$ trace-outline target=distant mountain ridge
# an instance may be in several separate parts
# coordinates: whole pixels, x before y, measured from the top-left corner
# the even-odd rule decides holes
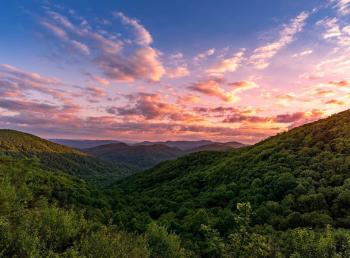
[[[147,169],[152,167],[162,161],[175,159],[183,154],[183,151],[177,148],[167,146],[163,144],[143,145],[128,145],[124,143],[112,143],[82,150],[91,155],[104,160],[112,162],[117,162],[136,169],[141,170]]]
[[[82,149],[91,148],[102,145],[113,143],[120,143],[120,141],[110,140],[84,140],[66,139],[49,139],[49,141],[69,147],[77,149]]]
[[[197,141],[158,141],[154,142],[150,141],[146,141],[134,144],[137,145],[149,145],[162,144],[166,145],[170,147],[174,147],[178,148],[183,151],[200,147],[206,145],[214,143],[213,141],[207,140],[201,140]]]
[[[150,168],[165,160],[172,160],[177,158],[194,152],[205,151],[227,151],[245,146],[244,144],[236,142],[220,143],[202,140],[204,141],[177,141],[155,142],[143,142],[132,145],[130,145],[123,143],[112,143],[91,148],[83,149],[82,151],[101,159],[111,162],[117,162],[136,169],[141,170]]]

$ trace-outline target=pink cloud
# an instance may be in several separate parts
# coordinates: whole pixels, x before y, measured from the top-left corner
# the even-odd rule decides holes
[[[227,72],[234,72],[238,68],[241,63],[242,62],[245,50],[246,49],[241,49],[231,57],[222,59],[212,66],[211,68],[207,69],[207,73],[213,75],[219,75],[223,74]]]
[[[238,91],[242,91],[251,89],[260,87],[254,82],[250,81],[236,81],[238,82],[234,82],[227,84],[230,86],[231,86],[233,90]]]
[[[131,104],[121,107],[109,107],[107,110],[108,113],[113,114],[124,117],[137,117],[149,120],[154,119],[160,120],[167,119],[177,121],[186,121],[188,122],[201,120],[193,114],[192,114],[182,109],[177,105],[164,102],[159,94],[138,93],[138,94],[131,95],[127,96]]]
[[[166,73],[169,78],[178,78],[188,76],[190,75],[190,71],[188,69],[186,65],[182,65],[177,67],[168,69]]]
[[[48,15],[47,19],[51,19],[51,21],[43,21],[42,25],[46,27],[63,41],[86,55],[94,55],[93,62],[104,74],[108,79],[127,82],[131,82],[137,80],[145,80],[154,82],[158,82],[165,73],[165,69],[160,59],[160,52],[149,45],[152,43],[152,36],[137,20],[130,18],[121,13],[114,14],[121,19],[123,23],[132,27],[135,33],[137,47],[133,46],[127,49],[124,41],[113,35],[106,35],[101,33],[100,30],[95,30],[86,22],[82,25],[75,25],[66,17],[56,12],[48,11]]]
[[[18,68],[5,64],[0,64],[0,86],[9,90],[11,89],[12,94],[18,95],[23,95],[24,92],[29,91],[35,91],[46,94],[51,96],[55,99],[59,100],[67,104],[71,102],[71,98],[68,93],[60,89],[62,85],[62,82],[55,78],[42,76],[36,73],[32,73],[21,70]],[[18,94],[19,91],[22,94]]]
[[[109,78],[121,81],[131,82],[137,79],[145,79],[154,82],[158,82],[165,73],[165,69],[162,64],[158,59],[160,54],[154,49],[150,47],[139,48],[131,57],[126,58],[119,56],[109,55],[101,56],[97,59],[97,63],[99,67],[103,70],[105,75]]]
[[[189,95],[179,96],[177,98],[177,103],[181,105],[190,104],[194,104],[199,102],[200,101],[200,97],[196,95],[195,95],[187,94]]]

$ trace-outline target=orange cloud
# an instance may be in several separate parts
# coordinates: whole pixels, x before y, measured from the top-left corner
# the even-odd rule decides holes
[[[334,94],[334,91],[325,89],[318,89],[315,94],[317,96],[323,97],[325,96],[329,96]]]
[[[333,99],[326,101],[325,104],[334,105],[342,106],[346,104],[344,103],[346,102],[334,99]]]
[[[187,104],[191,104],[198,103],[200,101],[200,97],[196,95],[186,95],[184,96],[178,96],[177,99],[177,103],[182,105]]]
[[[344,87],[350,87],[350,81],[346,80],[343,80],[339,81],[330,81],[328,84],[335,86]]]
[[[226,102],[231,102],[237,99],[235,97],[232,92],[228,92],[221,88],[220,83],[223,81],[219,79],[208,79],[210,80],[203,81],[196,83],[189,87],[190,89],[201,93],[209,96],[213,96],[217,97]]]

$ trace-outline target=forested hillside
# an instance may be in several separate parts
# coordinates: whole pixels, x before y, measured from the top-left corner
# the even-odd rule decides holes
[[[154,258],[201,257],[304,257],[312,258],[325,257],[350,257],[350,110],[323,120],[297,128],[270,138],[258,144],[227,152],[199,152],[171,161],[164,162],[151,169],[123,179],[105,188],[97,187],[76,176],[69,167],[60,169],[56,162],[64,162],[60,154],[84,156],[87,160],[92,158],[74,150],[42,140],[36,137],[18,132],[3,130],[1,136],[0,177],[0,257],[150,257]],[[91,172],[80,167],[82,174]]]
[[[19,158],[28,157],[37,157],[42,168],[53,170],[60,170],[83,179],[91,183],[101,185],[109,184],[120,178],[134,173],[134,171],[124,165],[116,163],[112,164],[97,159],[79,151],[42,139],[36,136],[12,130],[1,129],[0,132],[0,154],[8,155]]]
[[[147,221],[156,220],[166,225],[173,231],[182,236],[188,248],[205,257],[218,257],[226,255],[227,250],[221,246],[231,246],[242,230],[247,230],[252,238],[245,244],[261,249],[261,255],[249,256],[247,251],[246,257],[274,256],[273,253],[278,252],[287,256],[297,251],[288,249],[295,245],[306,250],[298,250],[295,257],[330,257],[316,250],[321,244],[316,242],[328,237],[334,241],[342,239],[349,245],[350,211],[350,111],[346,111],[325,119],[292,130],[270,138],[256,145],[235,150],[228,153],[198,153],[181,158],[175,161],[164,162],[150,170],[130,177],[118,182],[108,194],[113,196],[113,208],[116,212],[116,217],[133,229],[142,230]],[[242,208],[246,214],[252,207],[250,226],[242,229],[235,219],[236,213],[241,210],[236,208],[239,203],[250,203]],[[333,236],[329,228],[325,235],[321,233],[327,226],[337,228],[342,236]],[[329,252],[341,252],[335,245]],[[121,208],[128,204],[127,211]],[[314,231],[305,230],[300,228],[314,229]],[[126,197],[122,202],[120,196]]]
[[[178,237],[167,232],[165,228],[154,224],[149,224],[144,234],[139,234],[128,232],[121,228],[111,224],[112,216],[110,206],[103,195],[98,190],[81,180],[61,172],[59,173],[41,169],[36,159],[25,159],[14,158],[7,156],[0,156],[0,257],[33,257],[37,258],[56,257],[92,257],[109,258],[113,257],[130,258],[165,257],[187,257],[188,253],[182,248]]]

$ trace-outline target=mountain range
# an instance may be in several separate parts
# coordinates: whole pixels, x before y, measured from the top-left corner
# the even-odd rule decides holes
[[[12,130],[0,130],[0,254],[7,257],[209,257],[350,257],[350,110],[284,132],[251,146],[224,151],[202,151],[191,153],[175,159],[162,162],[151,168],[138,173],[122,164],[101,160],[86,153],[44,140],[35,136]],[[165,153],[164,144],[136,145],[145,149],[156,146]],[[180,149],[179,145],[166,148],[182,152],[192,149]],[[111,143],[128,150],[130,146],[122,143]],[[110,148],[108,144],[95,148]]]
[[[243,144],[236,142],[220,143],[208,141],[169,141],[165,142],[144,142],[132,145],[130,145],[123,143],[113,143],[101,145],[86,149],[81,150],[95,157],[111,162],[115,162],[123,164],[133,169],[142,170],[150,168],[163,161],[168,160],[172,160],[190,153],[202,151],[227,151],[245,146]]]
[[[107,144],[116,143],[120,143],[119,141],[111,140],[85,140],[65,139],[47,139],[50,141],[58,144],[77,149],[82,149],[91,148],[102,145]]]

